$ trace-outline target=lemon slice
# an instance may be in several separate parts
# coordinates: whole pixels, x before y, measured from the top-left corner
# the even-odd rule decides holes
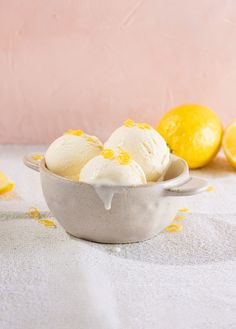
[[[234,120],[227,128],[224,133],[222,145],[223,145],[223,149],[226,157],[231,164],[236,168],[236,120]]]
[[[3,172],[0,172],[0,194],[6,193],[12,190],[14,186],[15,185],[11,182],[9,182],[8,178],[6,176]]]

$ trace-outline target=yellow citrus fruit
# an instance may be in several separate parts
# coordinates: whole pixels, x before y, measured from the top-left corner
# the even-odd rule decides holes
[[[11,181],[10,183],[8,179],[6,176],[3,172],[0,172],[0,194],[2,194],[8,192],[13,189],[14,185]]]
[[[162,118],[157,126],[157,130],[164,138],[171,149],[172,153],[184,158],[187,162],[190,168],[198,168],[207,164],[217,153],[221,144],[222,134],[222,126],[220,120],[213,111],[206,107],[199,105],[182,105],[167,112]]]
[[[222,145],[223,143],[223,149],[226,156],[226,157],[231,164],[236,168],[236,120],[234,120],[227,128],[224,133],[223,140]]]

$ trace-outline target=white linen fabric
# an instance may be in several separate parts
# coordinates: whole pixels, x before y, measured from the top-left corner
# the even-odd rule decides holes
[[[117,246],[98,244],[77,239],[67,235],[57,222],[57,228],[48,228],[27,217],[26,212],[30,206],[37,206],[45,218],[50,216],[41,192],[39,174],[25,167],[22,162],[23,154],[35,151],[43,151],[45,147],[23,146],[0,146],[0,170],[4,171],[15,183],[15,193],[10,193],[0,198],[0,329],[7,329],[160,329],[236,329],[236,172],[229,166],[221,154],[206,168],[194,171],[192,174],[207,178],[215,190],[183,199],[183,207],[189,208],[190,212],[184,213],[185,220],[179,221],[184,227],[182,232],[176,233],[163,232],[146,242]]]

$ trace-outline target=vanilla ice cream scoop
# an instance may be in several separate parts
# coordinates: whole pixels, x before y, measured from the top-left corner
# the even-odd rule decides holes
[[[51,144],[46,152],[45,157],[46,164],[48,169],[54,173],[74,180],[79,180],[79,175],[82,168],[88,161],[100,154],[103,147],[102,144],[97,137],[88,135],[81,130],[70,130],[62,136],[58,138]]]
[[[168,165],[170,157],[170,152],[168,147],[165,141],[162,136],[147,123],[136,123],[131,120],[125,120],[124,125],[115,130],[105,144],[106,148],[116,149],[120,147],[129,153],[132,158],[141,166],[146,176],[147,181],[157,181],[162,175],[166,169]]]
[[[99,156],[95,157],[88,162],[82,169],[80,175],[80,181],[85,182],[90,184],[101,185],[129,186],[133,186],[142,184],[146,184],[146,178],[144,173],[142,169],[138,163],[131,158],[127,152],[121,150],[117,153],[110,149],[104,149]]]

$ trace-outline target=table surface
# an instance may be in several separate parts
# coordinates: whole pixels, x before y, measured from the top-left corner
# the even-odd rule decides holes
[[[1,196],[0,201],[0,329],[47,329],[81,329],[157,329],[192,329],[232,329],[236,327],[236,172],[227,162],[221,153],[208,167],[191,173],[206,178],[213,187],[213,191],[182,199],[182,208],[189,208],[184,220],[178,222],[183,225],[183,231],[178,233],[162,232],[153,239],[142,243],[115,246],[92,243],[74,238],[67,235],[57,222],[57,228],[49,228],[27,217],[26,213],[29,207],[36,206],[45,218],[51,218],[41,192],[39,174],[25,167],[22,162],[22,158],[26,153],[44,151],[45,146],[0,146],[0,170],[5,172],[15,184],[14,192]]]

